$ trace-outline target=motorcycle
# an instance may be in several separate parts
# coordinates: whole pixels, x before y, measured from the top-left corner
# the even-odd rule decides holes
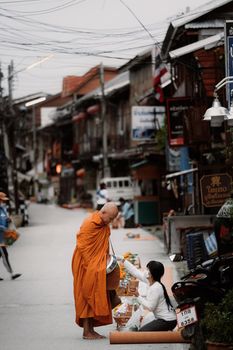
[[[178,328],[181,329],[181,333],[184,339],[191,341],[190,349],[195,350],[206,350],[200,322],[204,314],[205,304],[208,302],[219,303],[228,290],[233,288],[233,255],[221,256],[208,260],[197,266],[197,267],[181,278],[181,281],[174,283],[171,289],[174,297],[177,303],[176,311]]]

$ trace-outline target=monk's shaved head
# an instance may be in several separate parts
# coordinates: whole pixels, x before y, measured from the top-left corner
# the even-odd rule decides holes
[[[101,211],[105,211],[109,212],[114,213],[117,215],[118,211],[118,209],[117,205],[113,202],[107,202],[101,209]]]
[[[102,219],[105,223],[110,223],[118,214],[118,209],[117,205],[113,202],[108,202],[101,208],[100,213],[100,215]]]

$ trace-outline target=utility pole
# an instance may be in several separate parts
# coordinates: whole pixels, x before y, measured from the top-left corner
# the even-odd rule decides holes
[[[37,158],[37,132],[36,113],[36,105],[46,100],[46,96],[43,96],[30,101],[26,103],[25,102],[25,107],[32,107],[32,138],[33,156],[34,176],[34,193],[35,199],[37,202],[38,196],[38,177]]]
[[[15,209],[17,215],[19,208],[18,187],[17,169],[16,164],[15,140],[15,112],[13,108],[13,99],[12,95],[13,87],[13,83],[14,69],[13,62],[12,60],[9,66],[8,64],[8,91],[9,117],[10,121],[9,119],[7,130],[8,142],[10,150],[10,156],[12,160],[11,166],[11,170],[12,182],[14,191]]]
[[[38,181],[37,156],[37,132],[36,127],[37,129],[36,118],[36,110],[35,105],[36,104],[32,105],[32,119],[33,137],[33,157],[34,175],[34,195],[37,202],[38,196]]]
[[[5,132],[4,134],[5,129],[4,125],[5,111],[5,106],[3,97],[3,93],[2,82],[3,74],[1,68],[1,64],[0,67],[0,191],[2,191],[6,193],[8,193],[8,186],[7,165],[7,159],[5,154],[4,137]]]
[[[110,170],[108,160],[108,153],[107,134],[107,128],[106,109],[106,103],[104,85],[105,87],[104,76],[104,67],[102,62],[100,65],[100,76],[101,96],[101,111],[102,131],[102,137],[103,157],[103,177],[110,176]]]

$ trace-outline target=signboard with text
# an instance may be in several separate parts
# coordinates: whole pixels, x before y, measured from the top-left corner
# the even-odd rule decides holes
[[[181,97],[177,98],[167,99],[167,117],[168,123],[169,141],[169,145],[172,146],[182,146],[185,144],[184,129],[184,123],[185,117],[188,117],[189,109],[190,109],[191,101],[189,98],[184,97]]]
[[[132,106],[132,139],[136,141],[146,140],[150,140],[155,139],[157,131],[164,125],[165,115],[165,107],[161,106]]]
[[[226,173],[220,173],[222,174],[217,174],[207,175],[203,176],[200,180],[200,185],[202,204],[206,207],[218,207],[222,205],[225,201],[227,199],[230,197],[232,179],[230,175]]]

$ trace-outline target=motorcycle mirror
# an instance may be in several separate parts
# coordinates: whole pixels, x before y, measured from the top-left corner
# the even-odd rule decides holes
[[[173,254],[169,256],[170,260],[173,262],[182,261],[183,260],[183,256],[179,253],[175,253],[177,254]]]

